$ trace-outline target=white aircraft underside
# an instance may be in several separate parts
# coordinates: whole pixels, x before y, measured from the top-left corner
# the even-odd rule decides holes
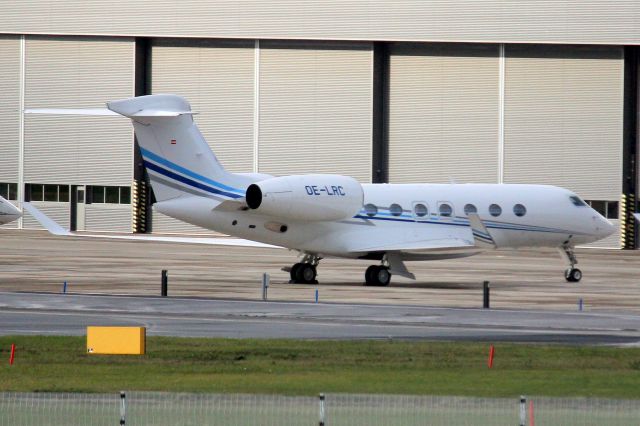
[[[291,268],[291,279],[297,282],[315,282],[316,268],[321,259],[326,256],[380,260],[380,264],[370,266],[364,276],[368,285],[387,285],[392,274],[414,278],[404,265],[403,260],[428,260],[465,257],[489,250],[546,247],[558,247],[570,266],[564,274],[568,281],[579,281],[581,277],[572,249],[576,245],[596,241],[610,235],[615,228],[608,221],[569,190],[553,186],[514,184],[361,184],[346,176],[317,174],[274,177],[262,174],[233,174],[224,170],[195,125],[190,106],[184,99],[173,95],[152,95],[107,103],[108,111],[128,117],[132,120],[143,159],[157,202],[154,207],[157,211],[182,221],[241,238],[296,250],[303,258]]]

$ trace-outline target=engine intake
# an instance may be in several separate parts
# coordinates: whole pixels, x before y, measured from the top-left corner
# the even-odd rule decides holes
[[[296,175],[272,178],[252,184],[247,188],[245,200],[249,208],[263,214],[275,217],[298,220],[317,221],[328,221],[346,219],[354,216],[362,208],[364,195],[362,187],[354,178],[338,175],[333,175],[313,174],[315,175]]]

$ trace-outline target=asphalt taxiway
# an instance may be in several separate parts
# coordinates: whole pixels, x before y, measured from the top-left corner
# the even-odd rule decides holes
[[[463,259],[408,263],[409,269],[417,275],[417,282],[395,277],[389,287],[364,287],[362,274],[369,262],[343,259],[323,259],[319,267],[319,285],[288,284],[288,274],[279,269],[296,261],[295,254],[282,249],[230,246],[210,246],[152,242],[56,237],[42,231],[0,229],[0,334],[83,334],[87,325],[146,325],[150,335],[340,339],[384,338],[632,344],[640,342],[640,255],[637,251],[583,250],[576,252],[585,277],[579,284],[565,282],[562,272],[564,267],[556,251],[493,252]],[[491,281],[491,310],[482,310],[482,281]],[[160,270],[169,269],[169,298],[160,298]],[[260,302],[262,273],[270,273],[269,302]],[[70,294],[60,295],[65,281]],[[318,290],[320,304],[313,303]]]
[[[621,313],[569,313],[527,310],[497,310],[444,308],[397,305],[379,305],[258,301],[90,295],[19,293],[0,293],[0,334],[83,335],[89,325],[116,325],[145,326],[149,335],[247,338],[357,339],[411,339],[540,342],[550,343],[640,345],[640,316]]]

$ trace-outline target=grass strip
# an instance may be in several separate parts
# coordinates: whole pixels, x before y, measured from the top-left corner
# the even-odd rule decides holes
[[[410,341],[337,341],[230,339],[151,337],[147,338],[147,354],[143,356],[87,355],[84,337],[62,336],[2,336],[0,340],[0,391],[87,392],[112,392],[122,390],[234,393],[259,393],[293,395],[315,395],[322,392],[449,395],[494,397],[513,397],[523,394],[546,396],[585,396],[640,399],[640,348],[595,347],[517,344],[497,344],[493,369],[486,368],[489,344]],[[16,359],[13,367],[8,364],[11,343],[16,343]]]

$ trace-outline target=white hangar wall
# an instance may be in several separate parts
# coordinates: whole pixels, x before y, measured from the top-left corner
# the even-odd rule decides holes
[[[389,43],[386,110],[389,182],[534,182],[567,186],[589,200],[619,202],[622,178],[623,55],[621,47],[607,46],[422,43]],[[230,171],[281,174],[311,172],[342,173],[370,183],[372,169],[375,54],[371,42],[208,40],[155,38],[151,44],[151,93],[176,93],[187,97],[198,114],[195,119],[222,162]],[[18,183],[21,169],[25,184],[63,185],[129,188],[133,178],[133,137],[130,123],[116,118],[25,116],[21,123],[20,107],[101,107],[106,100],[134,96],[135,39],[118,37],[0,36],[0,84],[5,95],[0,101],[0,150],[0,183]],[[93,202],[78,210],[80,229],[112,231],[131,230],[131,205],[121,194],[120,202]],[[208,232],[154,213],[153,232]],[[66,225],[73,214],[68,200],[36,202],[43,210]],[[619,247],[617,234],[602,243],[609,247]],[[34,221],[25,217],[23,227],[37,227]],[[20,156],[20,135],[24,136],[24,153]]]
[[[636,0],[562,0],[546,1],[478,0],[436,1],[414,0],[332,0],[314,1],[292,0],[217,0],[213,1],[187,0],[177,2],[173,0],[103,1],[67,0],[63,2],[39,1],[0,1],[0,31],[7,33],[74,34],[81,35],[118,35],[160,37],[209,37],[251,39],[318,39],[325,40],[475,42],[493,43],[640,44],[640,6]]]
[[[363,182],[371,182],[371,157],[372,53],[371,44],[288,42],[259,42],[163,40],[152,45],[152,93],[175,93],[187,97],[197,114],[195,119],[201,131],[225,168],[233,172],[257,172],[278,175],[301,173],[340,173],[355,177]],[[211,232],[204,229],[188,225],[154,211],[152,228],[154,232]]]
[[[24,182],[32,189],[38,184],[65,186],[130,187],[132,182],[132,142],[133,134],[130,123],[116,117],[26,115],[24,117]],[[130,97],[133,93],[134,59],[134,39],[45,37],[28,36],[24,45],[24,108],[100,108],[108,100]],[[96,197],[95,201],[78,210],[79,229],[94,230],[131,231],[131,206],[127,203],[108,206]],[[34,189],[31,199],[46,213],[68,225],[71,219],[69,197],[63,194],[50,194],[54,189],[45,187],[43,198],[39,196],[40,190]],[[22,225],[29,228],[40,228],[39,224],[27,214]]]

